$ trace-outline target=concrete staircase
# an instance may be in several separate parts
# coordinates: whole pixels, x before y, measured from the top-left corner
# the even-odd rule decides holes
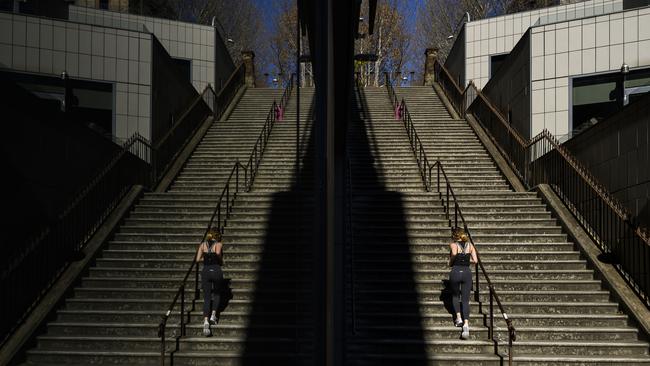
[[[448,302],[443,294],[444,285],[442,279],[446,278],[449,270],[446,264],[450,229],[436,194],[426,192],[403,125],[395,120],[385,88],[366,88],[358,90],[357,107],[348,132],[352,196],[352,241],[347,249],[351,259],[347,272],[352,274],[348,289],[347,327],[348,335],[346,358],[349,365],[392,365],[402,362],[406,364],[498,364],[500,358],[495,356],[493,343],[487,341],[487,332],[473,303],[473,324],[470,341],[460,340],[460,329],[453,326],[452,317],[445,307]]]
[[[639,339],[639,333],[626,315],[620,312],[618,304],[610,300],[610,295],[596,275],[535,193],[513,192],[466,121],[452,118],[432,87],[396,88],[397,96],[405,99],[418,133],[430,160],[441,160],[449,176],[486,268],[517,331],[517,339],[513,352],[515,365],[649,365],[648,343]],[[421,364],[441,364],[438,352],[459,354],[455,364],[492,364],[494,360],[485,358],[479,362],[472,357],[494,353],[494,348],[486,344],[487,335],[477,312],[477,303],[473,302],[472,340],[459,343],[451,349],[448,342],[457,338],[457,332],[440,330],[437,326],[451,324],[451,319],[438,300],[441,280],[447,278],[446,260],[448,256],[446,242],[436,226],[428,225],[419,235],[409,235],[410,254],[398,259],[406,262],[404,266],[396,265],[394,256],[386,270],[391,279],[414,288],[419,302],[412,314],[401,312],[385,319],[403,328],[404,324],[421,325],[417,332],[421,339],[395,337],[397,346],[382,348],[385,357],[402,358],[404,349],[425,349],[417,357]],[[498,354],[507,357],[507,334],[504,321],[497,315]],[[484,280],[481,287],[481,301],[486,304],[488,299]],[[414,221],[404,220],[409,233],[416,233]],[[398,330],[391,330],[391,335],[400,334]],[[367,263],[376,269],[378,263]]]
[[[310,159],[314,149],[310,142],[312,121],[310,111],[314,89],[301,90],[301,130],[306,132],[301,136],[306,140],[301,151],[299,164],[303,169],[296,173],[295,135],[296,131],[295,93],[289,103],[283,120],[275,124],[251,191],[240,193],[224,236],[224,250],[225,256],[224,277],[232,279],[233,297],[213,331],[213,338],[201,337],[201,312],[192,313],[192,334],[181,339],[178,353],[174,354],[174,365],[215,365],[286,364],[307,365],[313,363],[313,338],[311,304],[311,246],[313,218],[313,179]]]
[[[169,190],[163,193],[148,193],[141,199],[70,295],[57,311],[54,319],[47,323],[45,332],[37,337],[36,346],[27,351],[25,363],[30,365],[95,364],[159,364],[160,340],[157,336],[159,319],[169,305],[192,258],[235,160],[246,160],[258,136],[274,99],[279,101],[282,89],[248,89],[227,121],[214,123],[200,143]],[[270,224],[270,213],[286,214],[282,206],[270,211],[271,195],[252,192],[241,195],[237,201],[237,210],[229,225],[224,239],[226,258],[225,277],[231,278],[233,297],[210,338],[200,337],[201,314],[192,311],[188,332],[174,356],[174,364],[205,364],[236,365],[248,360],[267,359],[266,350],[296,350],[298,354],[306,352],[280,337],[300,334],[290,320],[295,319],[294,281],[296,277],[287,268],[270,268],[266,256],[264,225]],[[174,312],[168,323],[168,350],[175,348],[174,335],[178,335],[178,312]],[[281,284],[260,286],[262,275],[267,273]],[[274,255],[290,248],[279,243]],[[286,314],[285,317],[267,317],[265,312]],[[265,301],[264,296],[273,293],[277,302]],[[192,299],[195,292],[190,288],[187,298]],[[261,173],[258,185],[265,184]],[[280,132],[274,130],[272,139]],[[202,307],[199,300],[196,309]]]

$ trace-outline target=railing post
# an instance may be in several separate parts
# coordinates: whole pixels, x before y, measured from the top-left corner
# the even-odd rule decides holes
[[[218,210],[217,216],[218,220],[217,221],[217,226],[220,227],[221,227],[221,203],[219,203],[217,207],[217,212]]]
[[[477,263],[476,262],[475,267],[476,284],[475,289],[475,302],[476,300],[479,304],[479,307],[481,307],[480,296],[480,283],[479,264]]]
[[[448,181],[446,184],[446,211],[447,219],[449,219],[449,189],[450,187]]]
[[[440,184],[440,164],[437,164],[437,190],[440,198],[441,195]]]
[[[509,366],[512,366],[513,359],[512,346],[513,339],[512,338],[512,334],[510,334],[510,329],[508,329],[509,333],[508,346],[508,362]]]
[[[161,366],[165,366],[165,360],[166,338],[165,329],[166,321],[164,321],[160,324],[160,328],[159,331],[161,339],[160,360],[160,364]]]
[[[490,319],[488,333],[488,338],[492,340],[494,336],[493,331],[494,327],[493,302],[493,290],[492,286],[489,286],[489,291],[490,303],[489,308],[490,306]]]
[[[185,284],[181,284],[181,294],[180,315],[180,332],[181,336],[185,336]]]
[[[195,263],[195,290],[194,301],[198,300],[200,296],[199,283],[199,263]]]

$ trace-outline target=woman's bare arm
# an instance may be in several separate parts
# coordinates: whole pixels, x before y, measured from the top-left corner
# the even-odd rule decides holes
[[[450,255],[448,265],[451,267],[453,263],[453,261],[457,253],[456,252],[456,248],[453,242],[449,244],[450,250]]]
[[[223,253],[222,248],[223,250],[223,246],[222,242],[217,242],[215,245],[215,252],[217,255],[219,259],[219,265],[223,266],[224,263],[223,258]]]
[[[474,246],[472,245],[471,244],[471,249],[470,254],[471,252],[470,262],[474,264],[478,263],[477,252]]]
[[[198,248],[197,251],[196,258],[196,262],[200,262],[202,260],[204,252],[203,248],[205,244],[206,243],[201,243]]]

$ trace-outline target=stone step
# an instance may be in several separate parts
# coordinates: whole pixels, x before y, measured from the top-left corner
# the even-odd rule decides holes
[[[355,275],[358,298],[379,299],[383,296],[408,296],[417,294],[419,300],[437,300],[446,293],[448,273],[440,273],[432,279],[415,279],[405,280],[401,278],[397,280],[377,277],[373,279]],[[601,289],[599,281],[591,279],[594,275],[577,276],[573,278],[568,274],[559,275],[548,279],[529,271],[529,277],[516,275],[522,271],[515,272],[510,278],[504,275],[498,277],[495,270],[489,272],[491,280],[496,290],[509,291],[597,291]],[[487,292],[487,281],[481,281],[478,287]],[[413,289],[403,290],[410,285]],[[573,271],[579,275],[579,271]]]
[[[579,342],[565,341],[561,342],[547,341],[517,341],[513,351],[522,354],[539,354],[572,355],[579,356],[592,355],[596,356],[605,355],[634,356],[647,356],[647,343],[635,341],[603,342]],[[458,340],[454,342],[449,340],[420,340],[416,339],[410,340],[391,338],[386,339],[378,338],[373,338],[363,341],[356,339],[349,347],[352,352],[367,352],[373,349],[379,349],[383,352],[398,353],[417,353],[423,351],[434,353],[448,353],[452,352],[467,353],[479,353],[490,352],[489,342],[476,340]],[[508,348],[506,343],[504,348]]]
[[[628,320],[627,316],[620,314],[545,314],[515,313],[508,311],[507,315],[515,325],[517,332],[521,331],[526,332],[526,328],[540,329],[545,328],[548,332],[552,332],[556,329],[571,329],[577,332],[584,330],[596,328],[603,329],[630,329],[627,324]],[[400,326],[412,324],[419,324],[424,328],[447,325],[452,323],[453,317],[444,307],[439,309],[438,313],[433,312],[422,314],[418,312],[356,312],[356,326]],[[485,320],[489,321],[489,307],[484,307],[483,313],[474,313],[470,314],[472,324],[481,324]],[[502,332],[506,329],[506,324],[499,310],[495,307],[494,319],[495,331]],[[530,337],[539,337],[552,336],[548,333],[531,334]]]
[[[382,270],[378,264],[376,267],[355,265],[354,270],[356,282],[367,287],[377,288],[383,284],[388,288],[399,287],[399,284],[412,283],[421,285],[427,288],[446,288],[449,277],[449,271],[443,267],[436,267],[440,269],[404,268],[389,270]],[[563,284],[558,282],[563,280],[570,281],[588,281],[593,280],[594,276],[592,271],[585,269],[538,269],[520,268],[516,267],[511,269],[485,268],[492,281],[501,281],[515,290],[541,287],[545,285],[557,287],[562,287]],[[542,281],[551,281],[547,283],[525,284],[529,280]],[[480,271],[479,278],[484,278],[484,274]],[[577,284],[572,283],[569,287],[573,287]],[[436,268],[432,266],[428,268]]]
[[[603,341],[616,342],[620,341],[629,342],[637,341],[638,332],[632,328],[596,328],[590,327],[584,328],[562,327],[517,327],[517,341],[552,341],[556,342],[573,341],[594,341],[599,342]],[[459,335],[459,329],[451,325],[451,319],[448,315],[444,325],[420,325],[413,323],[391,324],[370,323],[357,318],[355,331],[355,335],[359,337],[373,336],[378,337],[391,337],[405,339],[409,338],[416,339],[421,337],[425,339],[457,339]],[[482,325],[470,326],[470,340],[483,340],[487,338],[488,329]],[[507,329],[495,329],[496,337],[503,340],[508,338]]]

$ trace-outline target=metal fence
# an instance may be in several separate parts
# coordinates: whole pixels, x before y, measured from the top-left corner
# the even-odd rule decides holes
[[[0,344],[4,343],[22,321],[31,311],[41,297],[65,269],[70,261],[79,256],[81,249],[92,236],[133,185],[141,184],[150,189],[154,187],[208,116],[216,110],[221,111],[225,110],[244,81],[240,74],[244,68],[240,67],[233,74],[218,97],[209,84],[193,101],[173,126],[164,134],[159,143],[155,146],[137,133],[127,140],[119,151],[99,173],[77,194],[75,199],[65,208],[54,223],[28,239],[20,252],[3,261],[0,274],[0,338]]]
[[[211,85],[207,85],[199,96],[196,97],[188,109],[183,113],[175,124],[166,132],[155,146],[152,164],[154,180],[157,180],[164,175],[172,163],[185,145],[205,120],[212,112],[209,106],[215,106],[215,93]]]
[[[436,63],[436,79],[458,113],[464,118],[469,113],[481,124],[509,164],[527,187],[531,188],[539,184],[548,184],[556,193],[601,249],[605,253],[647,306],[650,306],[650,239],[647,231],[624,207],[585,167],[546,130],[527,141],[512,127],[486,96],[471,82],[463,92],[454,82],[442,64]]]
[[[65,268],[65,264],[75,257],[129,190],[135,184],[150,185],[150,167],[145,160],[151,156],[151,147],[146,139],[136,134],[125,142],[122,149],[92,181],[78,194],[76,199],[67,206],[53,224],[35,236],[28,239],[19,254],[4,261],[0,275],[0,314],[0,333],[3,337],[3,342],[29,312],[37,299],[51,286]]]

